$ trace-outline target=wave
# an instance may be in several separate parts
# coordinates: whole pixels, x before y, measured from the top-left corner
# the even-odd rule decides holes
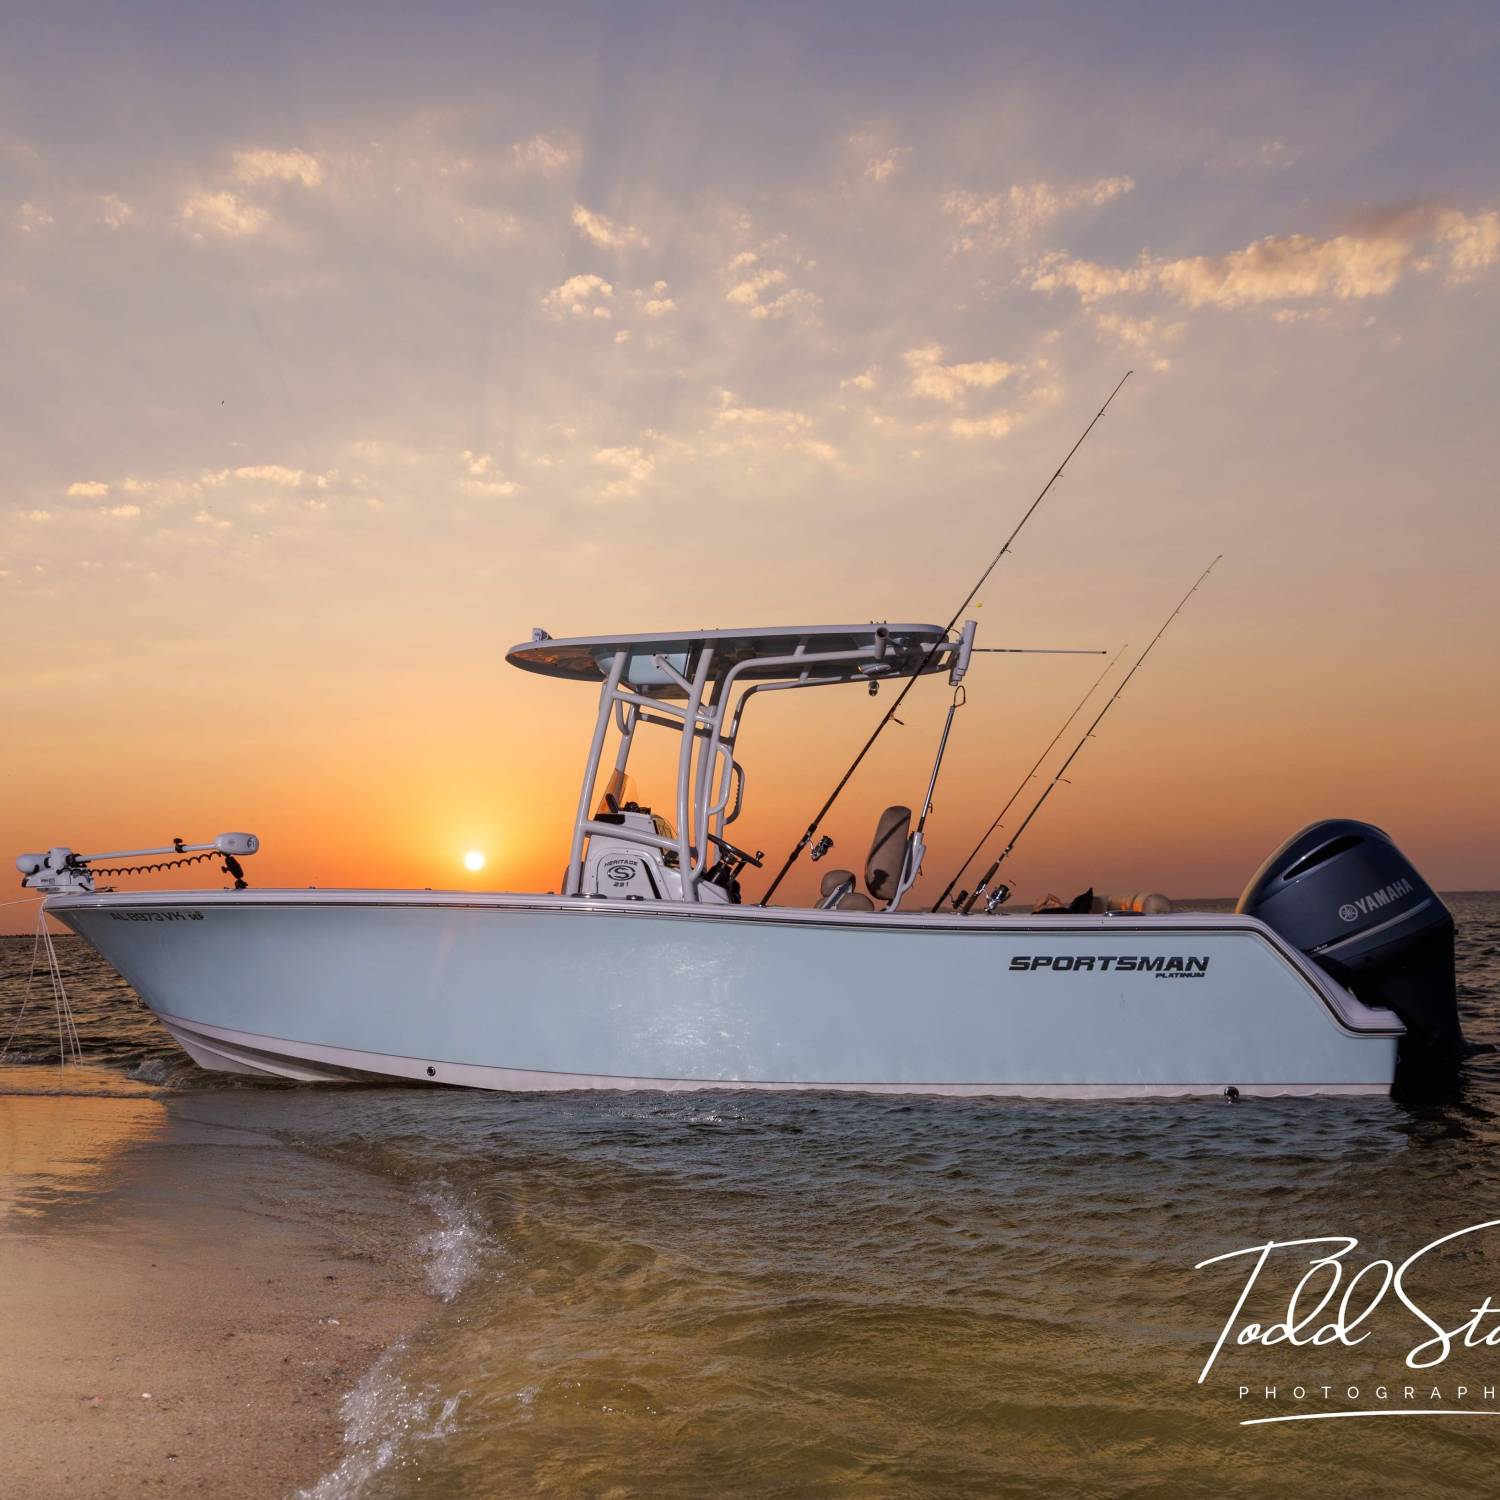
[[[403,1459],[409,1444],[443,1439],[457,1430],[457,1413],[466,1391],[443,1397],[431,1383],[413,1390],[398,1368],[408,1344],[403,1338],[386,1350],[341,1402],[345,1452],[338,1465],[311,1486],[298,1492],[298,1500],[354,1500],[374,1478]]]

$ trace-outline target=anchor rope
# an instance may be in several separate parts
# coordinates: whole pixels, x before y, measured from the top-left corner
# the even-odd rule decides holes
[[[82,1061],[81,1040],[66,992],[60,962],[57,956],[51,931],[46,926],[44,913],[38,913],[38,927],[46,946],[59,1030],[59,1066]]]
[[[83,1061],[81,1039],[63,981],[60,961],[55,948],[51,932],[46,926],[46,913],[38,909],[38,918],[26,988],[16,1019],[0,1051],[0,1062],[7,1058],[28,1012],[37,975],[39,954],[45,952],[58,1025],[59,1065]],[[8,906],[23,903],[12,901],[3,904]]]

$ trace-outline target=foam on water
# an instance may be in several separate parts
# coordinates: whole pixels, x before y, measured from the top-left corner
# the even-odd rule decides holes
[[[398,1368],[407,1343],[401,1339],[390,1347],[342,1400],[345,1453],[337,1467],[298,1494],[299,1500],[351,1500],[363,1493],[375,1477],[407,1463],[411,1445],[449,1437],[456,1429],[458,1411],[464,1392],[443,1397],[431,1383],[413,1390]]]
[[[418,1249],[424,1263],[429,1291],[444,1301],[451,1301],[479,1269],[484,1255],[493,1245],[480,1217],[472,1207],[461,1204],[448,1188],[441,1186],[423,1193],[422,1201],[438,1221],[437,1226],[419,1238]]]
[[[412,1445],[446,1438],[457,1430],[459,1409],[467,1391],[443,1394],[435,1382],[427,1381],[413,1388],[402,1368],[409,1342],[403,1338],[386,1351],[341,1402],[345,1452],[337,1467],[300,1494],[301,1500],[351,1500],[364,1492],[375,1477],[412,1462]],[[443,1184],[422,1192],[420,1199],[438,1223],[417,1239],[430,1293],[449,1304],[479,1271],[491,1241],[478,1215]]]

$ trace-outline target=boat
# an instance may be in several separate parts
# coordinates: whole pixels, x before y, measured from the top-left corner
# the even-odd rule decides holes
[[[1439,897],[1386,835],[1370,824],[1330,819],[1303,830],[1266,861],[1233,914],[1122,910],[1012,913],[994,903],[932,912],[911,907],[951,708],[919,815],[898,804],[880,816],[862,868],[828,870],[812,905],[754,903],[742,891],[765,857],[740,835],[748,777],[738,749],[749,709],[761,694],[816,689],[871,692],[944,672],[958,700],[974,648],[975,625],[871,623],[554,638],[541,629],[507,654],[512,667],[593,688],[598,700],[563,874],[556,892],[249,888],[240,860],[259,849],[253,834],[92,856],[61,846],[18,859],[24,886],[46,894],[45,911],[90,943],[132,986],[186,1052],[205,1069],[311,1081],[410,1080],[496,1090],[825,1090],[983,1097],[1103,1098],[1387,1093],[1402,1060],[1456,1056],[1462,1044],[1453,985],[1453,922]],[[222,861],[232,887],[164,892],[105,889],[101,881],[151,854]],[[630,778],[631,753],[643,733],[677,735],[674,778],[654,804],[640,801]]]

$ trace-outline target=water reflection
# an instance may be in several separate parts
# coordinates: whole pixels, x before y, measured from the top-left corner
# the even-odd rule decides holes
[[[110,1187],[124,1158],[131,1149],[161,1136],[168,1120],[165,1105],[142,1090],[122,1096],[121,1080],[109,1070],[76,1066],[67,1069],[66,1092],[61,1092],[56,1069],[4,1069],[0,1084],[0,1126],[0,1230],[18,1220],[35,1218],[51,1207]]]

